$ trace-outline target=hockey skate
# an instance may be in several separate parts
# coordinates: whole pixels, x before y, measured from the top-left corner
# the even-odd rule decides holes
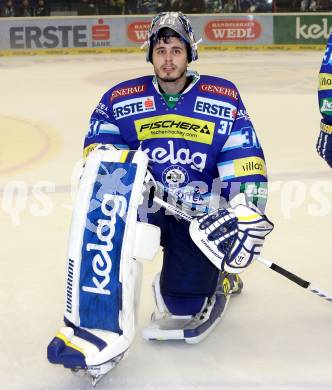
[[[232,294],[239,294],[243,287],[243,282],[237,274],[233,274],[221,273],[218,282],[216,290],[213,296],[207,299],[201,311],[194,316],[176,316],[171,314],[167,309],[160,292],[160,274],[156,275],[153,284],[153,288],[156,304],[156,311],[152,314],[150,325],[143,330],[143,337],[148,340],[183,340],[190,344],[198,343],[207,337],[216,326],[224,314]]]
[[[91,382],[93,387],[95,387],[109,372],[110,371],[118,365],[120,361],[126,357],[126,352],[125,352],[110,360],[110,361],[98,366],[88,366],[84,368],[79,367],[71,368],[71,370],[75,375],[80,376],[84,376],[88,377]]]
[[[89,331],[81,328],[73,328],[68,326],[60,329],[49,345],[47,350],[48,360],[52,363],[57,364],[61,364],[66,368],[70,369],[73,373],[79,376],[84,376],[90,379],[93,387],[111,370],[118,365],[120,361],[126,357],[128,352],[128,348],[122,348],[120,344],[118,348],[114,345],[120,340],[119,336],[113,334],[114,357],[108,360],[103,358],[102,354],[106,352],[110,347],[107,347],[106,342],[104,342]],[[112,349],[111,338],[109,334],[107,339],[108,340]],[[95,357],[101,354],[100,359]],[[97,347],[102,348],[100,351]],[[93,359],[96,363],[92,363]],[[76,336],[74,333],[76,330]]]

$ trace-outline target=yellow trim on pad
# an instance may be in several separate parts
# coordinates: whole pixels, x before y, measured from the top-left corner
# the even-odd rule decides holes
[[[120,162],[122,163],[125,162],[128,156],[129,151],[123,151],[121,155],[119,163]]]
[[[60,332],[58,332],[55,337],[56,337],[62,340],[65,344],[67,346],[78,351],[84,355],[85,357],[86,355],[83,349],[70,342],[69,339]]]
[[[243,216],[237,217],[239,221],[251,221],[260,217],[260,215],[258,214],[253,214],[249,216]]]

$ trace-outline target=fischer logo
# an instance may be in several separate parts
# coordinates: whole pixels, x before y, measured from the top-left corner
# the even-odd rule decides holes
[[[328,27],[328,19],[326,18],[322,18],[321,23],[322,24],[309,24],[311,25],[303,24],[301,26],[301,17],[296,17],[296,39],[302,39],[300,38],[309,39],[317,39],[321,38],[328,39],[332,31],[332,27]]]
[[[138,22],[134,22],[128,25],[127,32],[127,36],[130,41],[137,43],[141,43],[145,42],[148,38],[148,30],[150,26],[151,22],[149,21],[142,21]]]
[[[151,116],[147,118],[139,119],[134,121],[137,136],[140,141],[147,139],[158,138],[180,138],[202,143],[211,144],[215,129],[215,123],[213,122],[185,116],[173,114],[165,114],[167,115]]]
[[[92,280],[94,287],[88,286],[82,286],[82,290],[89,293],[105,295],[110,295],[111,291],[106,288],[110,281],[110,274],[112,266],[112,261],[109,254],[113,247],[112,239],[113,239],[115,232],[116,217],[117,215],[123,218],[127,209],[127,201],[124,196],[111,194],[104,194],[101,205],[101,211],[107,219],[99,219],[96,231],[97,236],[101,243],[102,244],[96,244],[88,243],[86,248],[88,252],[95,251],[96,253],[92,261],[93,272],[98,276],[104,278],[100,281],[96,276],[93,276]],[[110,204],[111,203],[115,206],[110,209]]]
[[[140,85],[124,88],[116,90],[113,91],[111,96],[110,98],[110,102],[119,97],[131,95],[136,94],[144,93],[146,90],[146,85],[144,84]]]
[[[98,19],[98,24],[93,25],[92,28],[92,46],[95,47],[109,47],[110,45],[110,36],[111,38],[110,31],[110,26],[106,24],[104,24],[104,19]]]
[[[250,41],[258,39],[261,35],[262,31],[262,27],[260,23],[256,20],[238,19],[226,19],[222,20],[214,20],[207,23],[204,30],[207,38],[212,41]]]
[[[169,146],[169,150],[162,147],[158,147],[154,149],[147,148],[143,151],[148,154],[151,160],[155,162],[160,164],[169,163],[175,165],[177,164],[188,165],[190,164],[190,168],[197,171],[202,172],[206,165],[207,154],[198,152],[191,153],[190,149],[182,148],[175,151],[174,142],[170,140],[167,142]]]
[[[121,102],[113,105],[113,114],[116,119],[120,119],[137,114],[140,114],[146,112],[151,112],[156,110],[155,105],[154,96],[148,96],[148,97],[132,99]]]

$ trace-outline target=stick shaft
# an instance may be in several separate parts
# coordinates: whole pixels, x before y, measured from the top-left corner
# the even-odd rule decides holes
[[[311,285],[311,282],[307,281],[287,270],[275,263],[260,256],[256,256],[255,260],[259,261],[259,262],[298,285],[303,288],[306,289],[327,301],[332,303],[332,295],[329,294]],[[154,197],[155,204],[156,203],[170,212],[174,215],[176,215],[185,220],[191,222],[193,218],[178,208],[166,202],[159,198]]]
[[[329,294],[316,287],[311,286],[311,282],[307,281],[296,275],[287,270],[275,263],[262,257],[263,256],[257,256],[255,259],[266,266],[271,269],[288,279],[305,289],[307,289],[311,292],[324,299],[331,303],[332,303],[332,295]]]

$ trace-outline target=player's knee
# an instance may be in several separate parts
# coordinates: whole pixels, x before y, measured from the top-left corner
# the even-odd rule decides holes
[[[168,311],[174,315],[184,316],[187,315],[194,315],[200,312],[205,302],[207,297],[176,297],[168,295],[163,295],[163,298]]]

